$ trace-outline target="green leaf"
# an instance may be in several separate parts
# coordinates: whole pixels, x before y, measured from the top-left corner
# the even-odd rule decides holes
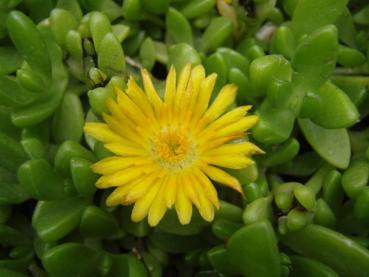
[[[298,84],[298,85],[308,89],[316,89],[322,85],[330,76],[335,68],[335,64],[338,52],[337,30],[335,26],[329,25],[316,30],[300,42],[296,50],[292,61],[292,65],[296,73],[292,80]]]
[[[154,43],[150,37],[149,37],[145,39],[141,45],[139,53],[140,60],[143,67],[150,71],[154,65],[156,60],[156,48]]]
[[[169,253],[181,253],[190,251],[196,249],[200,249],[207,246],[209,243],[205,240],[205,236],[200,235],[192,236],[181,236],[167,233],[162,231],[158,229],[154,229],[149,236],[150,241],[157,247],[162,250]]]
[[[58,106],[62,98],[65,89],[67,85],[68,76],[62,60],[62,50],[55,42],[51,35],[50,31],[47,29],[43,29],[43,34],[47,47],[48,58],[52,56],[51,63],[51,68],[52,82],[44,97],[35,103],[14,110],[12,114],[12,122],[19,127],[25,127],[37,124],[43,121],[50,116],[51,116]]]
[[[70,162],[72,158],[78,157],[86,159],[90,161],[94,162],[96,159],[93,153],[84,147],[80,144],[74,141],[65,141],[58,149],[57,154],[56,152],[54,163],[56,171],[60,172],[64,175],[68,175],[70,172]]]
[[[308,119],[299,119],[298,122],[301,129],[305,137],[309,143],[318,154],[325,160],[332,165],[337,167],[341,169],[345,169],[349,165],[351,153],[350,142],[347,130],[345,129],[326,129],[314,123]]]
[[[73,15],[73,14],[66,10],[56,8],[51,11],[49,19],[50,23],[50,28],[57,43],[64,48],[65,48],[66,38],[68,32],[77,28],[78,24],[77,20],[76,19]]]
[[[269,102],[270,101],[265,100],[263,104],[259,108],[257,112],[259,116],[259,120],[257,124],[253,127],[252,132],[253,137],[258,141],[262,143],[268,144],[272,144],[281,143],[287,140],[290,136],[292,132],[295,120],[295,116],[291,110],[272,107]]]
[[[42,258],[42,262],[47,272],[52,276],[58,277],[73,276],[85,277],[90,276],[97,276],[97,267],[99,259],[99,254],[87,247],[82,244],[76,243],[65,243],[52,248],[46,252]]]
[[[88,206],[84,211],[81,218],[80,229],[81,233],[85,236],[90,237],[112,237],[117,234],[118,228],[118,224],[114,216],[106,211],[103,210],[95,206]]]
[[[19,231],[11,227],[4,225],[0,224],[0,243],[4,246],[11,246],[28,245],[32,242],[31,241],[27,236]]]
[[[293,277],[307,277],[311,276],[318,277],[339,277],[339,275],[329,267],[323,263],[319,262],[319,261],[300,256],[290,256],[290,257],[292,264],[292,271],[290,276]]]
[[[168,36],[169,36],[170,42],[173,42],[173,44],[182,43],[186,43],[190,45],[192,45],[193,41],[192,40],[192,30],[190,24],[187,19],[183,16],[183,14],[179,12],[175,9],[173,8],[169,8],[169,10],[166,15],[166,28]]]
[[[201,58],[197,51],[192,47],[189,45],[185,43],[180,43],[169,47],[168,56],[169,62],[168,60],[168,65],[174,65],[175,68],[178,74],[182,69],[186,64],[190,63],[194,66],[197,65],[201,63]]]
[[[275,277],[280,276],[280,256],[278,251],[277,242],[272,225],[267,221],[262,221],[244,227],[238,230],[229,240],[227,246],[229,261],[232,267],[238,271],[242,272],[244,276]]]
[[[92,163],[84,158],[73,157],[70,162],[70,166],[71,176],[75,187],[78,192],[81,196],[90,196],[94,194],[96,190],[95,184],[98,178],[98,175],[92,172],[91,167]]]
[[[0,205],[9,204],[18,204],[23,202],[30,198],[30,197],[26,191],[25,191],[24,187],[18,184],[6,183],[2,181],[0,185]]]
[[[26,154],[23,149],[23,148],[19,142],[11,137],[1,132],[0,133],[0,166],[2,166],[6,168],[7,169],[15,171],[21,163],[25,161],[27,158]]]
[[[253,92],[256,97],[263,96],[266,94],[269,87],[272,82],[276,80],[283,80],[290,81],[292,74],[292,70],[290,62],[281,55],[268,55],[256,59],[251,62],[250,67],[250,81],[253,87]]]
[[[98,12],[93,12],[90,17],[89,24],[91,35],[94,43],[95,51],[99,51],[100,44],[102,40],[106,34],[112,31],[111,29],[111,25],[109,20],[105,14]]]
[[[369,251],[342,234],[330,229],[320,226],[311,224],[306,227],[296,232],[290,232],[281,238],[282,243],[284,244],[294,251],[306,257],[318,260],[334,269],[340,276],[347,277],[355,276],[360,277],[366,276],[369,269]]]
[[[33,94],[24,88],[14,79],[8,77],[2,76],[0,78],[0,104],[9,107],[17,107],[26,105],[34,101],[38,96],[37,94]]]
[[[9,15],[7,19],[7,26],[10,37],[18,50],[27,62],[32,68],[46,77],[50,77],[50,61],[46,46],[43,40],[39,31],[36,27],[32,20],[20,11],[12,11]]]
[[[15,277],[26,277],[28,276],[24,274],[17,271],[3,268],[4,269],[0,269],[0,276]]]
[[[215,4],[215,0],[194,0],[190,1],[186,1],[184,2],[185,4],[180,11],[185,16],[190,19],[204,15],[209,12],[214,8]]]
[[[310,115],[308,117],[315,123],[323,127],[330,129],[334,129],[350,127],[359,121],[359,112],[346,93],[329,81],[328,81],[315,93],[309,94],[305,97],[311,96],[318,99],[311,99],[311,105],[309,105],[309,99],[306,107],[304,106],[305,98],[301,110]]]
[[[15,72],[21,65],[23,61],[23,59],[21,56],[14,47],[0,47],[0,64],[2,65],[0,71],[0,76],[9,74]]]
[[[147,270],[142,262],[136,258],[136,257],[131,254],[120,254],[118,255],[113,255],[113,264],[110,273],[112,277],[119,277],[123,276],[130,277],[147,277],[148,275]]]
[[[126,71],[126,67],[124,54],[123,49],[120,43],[115,36],[111,33],[107,33],[103,38],[100,43],[100,47],[98,51],[98,65],[101,70],[111,77],[115,75],[123,75]]]
[[[56,143],[61,143],[67,140],[71,140],[79,142],[81,140],[83,133],[84,117],[84,113],[81,101],[77,95],[70,93],[64,94],[64,96],[57,110],[55,111],[53,119],[52,128],[53,137]]]
[[[334,24],[339,17],[345,9],[348,2],[348,0],[299,0],[297,5],[293,13],[292,20],[292,28],[297,38],[299,38],[305,34],[309,34],[319,28],[329,24]]]
[[[84,209],[87,205],[87,200],[80,198],[69,198],[64,200],[46,201],[39,201],[36,207],[32,217],[32,226],[36,231],[38,236],[43,240],[49,242],[56,241],[62,238],[67,234],[74,229],[79,225],[82,213]]]
[[[55,173],[53,169],[47,161],[42,159],[34,159],[26,162],[19,167],[17,176],[19,181],[25,190],[34,198],[38,200],[51,200],[64,198],[67,194],[66,195],[64,180]]]
[[[200,47],[201,51],[206,53],[214,50],[218,47],[222,45],[232,34],[233,27],[232,22],[229,18],[225,17],[214,17],[205,31],[202,37]]]
[[[185,225],[180,224],[178,217],[174,209],[168,209],[165,215],[158,225],[157,228],[165,232],[178,235],[192,235],[200,233],[204,227],[208,225],[208,223],[204,221],[201,217],[198,212],[194,212],[192,216],[191,221],[189,224]]]

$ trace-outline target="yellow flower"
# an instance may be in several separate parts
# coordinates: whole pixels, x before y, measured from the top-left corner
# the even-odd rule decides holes
[[[248,157],[252,154],[262,152],[258,147],[246,140],[236,140],[244,137],[246,131],[252,127],[258,120],[257,116],[244,116],[251,106],[242,106],[228,111],[235,99],[237,88],[233,83],[223,87],[214,101],[209,105],[217,74],[212,74],[206,77],[203,66],[199,65],[192,69],[188,64],[182,71],[177,82],[174,67],[170,69],[166,82],[164,100],[158,96],[147,71],[141,71],[144,89],[140,88],[133,78],[129,79],[126,91],[116,88],[116,100],[109,98],[106,103],[109,113],[103,115],[104,123],[86,123],[84,132],[103,142],[105,147],[112,152],[114,156],[106,158],[93,165],[93,171],[102,175],[95,185],[100,189],[116,187],[107,199],[107,205],[112,206],[121,204],[126,205],[134,204],[131,217],[133,221],[138,222],[148,216],[148,221],[151,226],[157,225],[164,215],[167,209],[174,206],[181,224],[187,224],[191,221],[193,203],[206,221],[213,221],[214,209],[219,207],[219,200],[212,181],[231,188],[243,194],[239,180],[219,168],[243,169],[254,162]]]

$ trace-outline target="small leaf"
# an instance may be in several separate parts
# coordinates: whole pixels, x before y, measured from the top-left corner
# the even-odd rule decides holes
[[[299,119],[298,122],[301,129],[305,137],[309,143],[318,154],[330,164],[337,167],[341,169],[345,169],[349,165],[351,153],[350,142],[348,134],[347,129],[326,129],[314,123],[308,119]]]

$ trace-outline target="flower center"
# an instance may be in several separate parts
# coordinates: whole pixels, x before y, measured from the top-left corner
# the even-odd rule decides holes
[[[154,141],[152,145],[152,150],[153,158],[163,167],[167,169],[174,170],[179,170],[184,168],[191,164],[195,156],[195,149],[188,136],[177,130],[172,131],[162,131],[157,137]]]

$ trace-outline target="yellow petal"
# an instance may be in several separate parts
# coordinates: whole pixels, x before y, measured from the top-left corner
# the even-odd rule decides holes
[[[130,77],[127,84],[127,94],[130,98],[141,110],[146,116],[154,116],[154,112],[153,109],[144,92],[138,85],[136,82],[133,77]]]
[[[131,121],[135,122],[138,126],[143,126],[150,122],[153,122],[153,120],[149,120],[144,114],[141,110],[140,107],[135,104],[124,92],[120,91],[117,98],[118,104],[120,107],[122,111]]]
[[[145,175],[143,170],[145,169],[145,166],[141,167],[132,167],[125,169],[119,171],[111,175],[107,175],[100,177],[96,184],[97,188],[105,188],[114,186],[118,186],[126,184],[134,180],[139,177],[143,177]],[[149,173],[151,172],[146,172]]]
[[[214,208],[210,201],[206,196],[204,191],[202,190],[200,191],[199,189],[198,194],[200,205],[198,209],[200,214],[205,220],[209,222],[213,221],[214,217]]]
[[[204,129],[203,130],[199,129],[198,130],[199,135],[198,136],[202,138],[202,142],[208,140],[210,136],[213,136],[214,132],[223,127],[228,126],[241,119],[244,118],[246,112],[250,109],[251,109],[251,106],[243,106],[234,109],[228,112],[213,122]]]
[[[180,74],[175,97],[175,108],[177,111],[180,107],[182,103],[182,99],[188,83],[190,77],[191,69],[191,64],[187,64],[182,70]]]
[[[257,122],[258,120],[258,116],[254,115],[252,116],[248,116],[228,126],[222,128],[217,131],[217,137],[230,135],[236,132],[242,132],[247,130],[254,126]]]
[[[157,174],[153,173],[154,174],[150,174],[141,179],[141,180],[136,186],[132,187],[128,193],[126,194],[125,199],[132,202],[137,201],[137,200],[145,195],[150,187],[154,182],[158,181],[157,176]]]
[[[206,165],[201,167],[201,168],[207,176],[213,180],[231,188],[237,191],[243,195],[243,191],[238,179],[230,175],[224,171],[220,169],[213,166]]]
[[[205,79],[205,70],[203,66],[201,65],[197,65],[192,69],[189,82],[186,93],[188,94],[189,101],[186,107],[182,107],[185,112],[183,123],[186,124],[191,120],[193,114],[192,110],[193,112],[197,103],[198,95],[199,95],[201,82]]]
[[[123,138],[112,131],[105,123],[87,122],[84,126],[84,131],[89,135],[100,141],[105,142],[110,142],[108,143],[114,142],[123,143],[127,141],[123,139]]]
[[[143,156],[147,154],[147,151],[141,148],[137,147],[127,146],[120,143],[107,143],[109,144],[105,144],[104,147],[115,154],[123,156]]]
[[[178,188],[177,197],[175,203],[175,207],[180,223],[183,225],[190,223],[192,215],[192,204],[190,200],[187,196],[184,190],[183,185],[184,184],[180,184]]]
[[[132,211],[131,218],[133,222],[138,222],[145,218],[147,215],[151,205],[154,199],[155,198],[160,187],[160,183],[161,181],[158,182],[153,184],[144,196],[137,201],[134,206]]]
[[[165,92],[165,103],[170,106],[173,105],[174,101],[175,94],[176,90],[176,72],[174,67],[173,64],[170,68],[166,81]]]
[[[148,221],[149,225],[153,227],[156,226],[163,217],[164,216],[167,209],[164,197],[165,193],[163,183],[162,183],[160,188],[158,192],[153,201],[148,213]]]
[[[202,172],[200,170],[196,169],[194,172],[195,177],[200,185],[202,186],[203,190],[203,191],[206,196],[211,202],[215,207],[219,208],[219,201],[218,197],[217,192],[214,186],[207,176]]]
[[[126,139],[126,145],[140,145],[144,144],[145,140],[143,139],[145,139],[136,129],[131,127],[130,124],[115,117],[104,114],[103,113],[103,118],[105,122],[107,122],[110,128],[117,134]]]
[[[217,75],[213,73],[204,79],[201,83],[198,98],[195,107],[192,121],[197,124],[197,121],[203,114],[207,108],[214,88],[217,76]]]
[[[173,176],[169,176],[168,180],[166,182],[166,191],[165,198],[166,204],[168,208],[171,208],[175,202],[177,191],[177,185],[176,178]]]
[[[109,206],[109,207],[118,205],[123,203],[125,196],[130,190],[130,189],[136,185],[136,182],[141,181],[139,180],[135,181],[125,185],[117,187],[108,197],[106,200],[106,205]]]
[[[203,66],[201,65],[197,65],[192,69],[189,83],[191,84],[191,91],[188,91],[192,94],[191,100],[192,98],[194,102],[190,102],[192,103],[196,103],[196,101],[199,91],[201,83],[205,78],[205,70]],[[190,106],[191,109],[194,106]]]
[[[228,84],[222,88],[218,95],[212,104],[206,112],[204,116],[200,122],[200,127],[201,129],[206,124],[213,121],[223,114],[226,110],[234,101],[236,97],[237,90],[237,86],[236,86],[232,84]],[[202,127],[201,125],[202,123],[203,125]]]
[[[203,158],[204,161],[210,164],[226,168],[236,169],[240,169],[245,168],[255,163],[254,162],[254,161],[249,158],[245,157],[244,155],[238,154],[234,154],[232,155],[225,155],[207,156]]]
[[[184,177],[183,180],[178,180],[178,182],[183,183],[183,190],[186,194],[186,195],[196,207],[200,208],[200,204],[198,196],[196,190],[196,184],[192,179]]]
[[[145,69],[141,69],[141,74],[144,86],[145,92],[146,93],[151,104],[157,115],[161,114],[160,113],[160,108],[162,104],[162,101],[158,95],[152,83],[149,73]]]
[[[106,101],[106,106],[112,116],[113,117],[120,121],[124,123],[124,125],[127,125],[133,129],[135,125],[135,123],[123,113],[123,111],[116,101],[115,100],[111,98],[108,98]]]
[[[247,155],[256,153],[260,154],[264,153],[261,149],[252,143],[248,141],[245,141],[245,142],[229,144],[225,144],[220,146],[216,148],[210,149],[209,150],[204,152],[206,156],[215,155],[220,155],[241,154],[245,154]]]
[[[114,157],[109,157],[102,160],[92,165],[92,170],[96,173],[104,175],[107,175],[115,173],[117,171],[133,166],[141,165],[149,163],[151,163],[151,161],[146,158],[138,157],[126,157],[112,156]]]

